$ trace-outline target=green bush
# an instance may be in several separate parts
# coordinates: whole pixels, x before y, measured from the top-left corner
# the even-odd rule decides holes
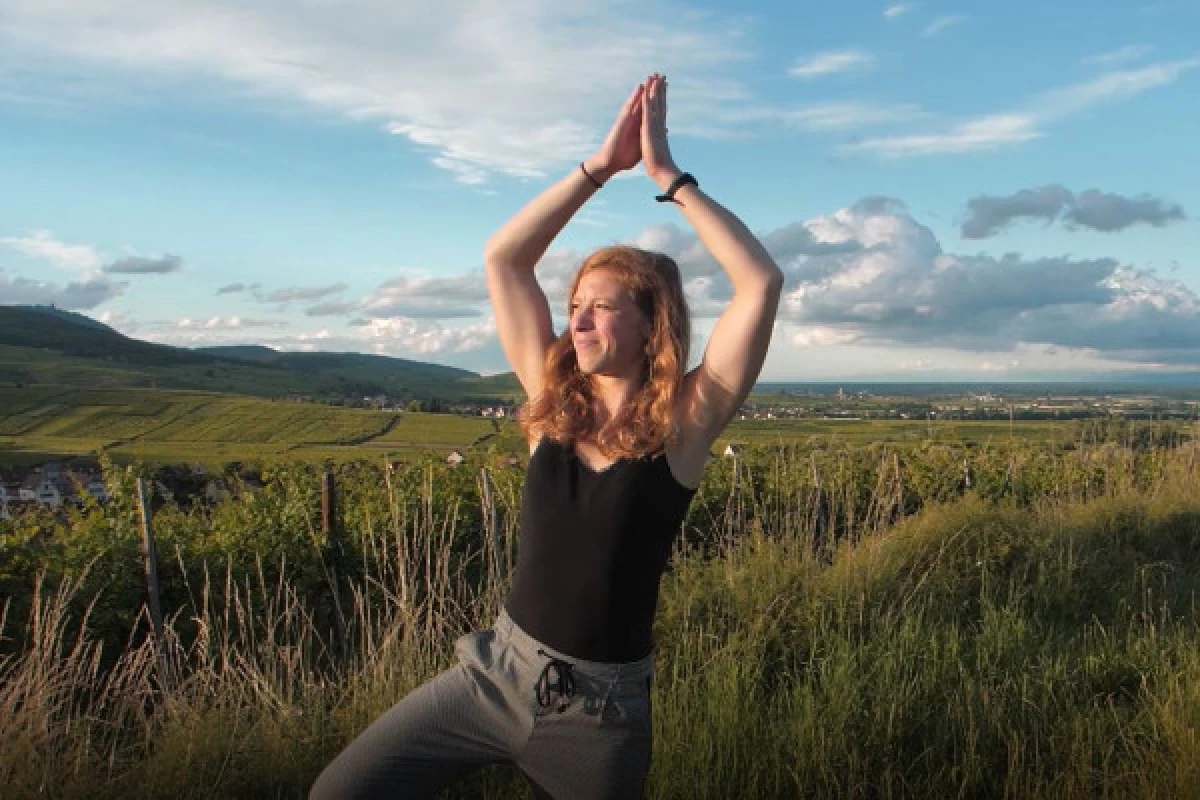
[[[1200,644],[1196,597],[1200,584],[1200,488],[1195,446],[1139,449],[1104,443],[1074,448],[841,447],[826,442],[782,450],[756,450],[711,464],[688,518],[660,596],[652,797],[1183,797],[1200,795]],[[518,470],[425,462],[398,469],[354,462],[337,466],[338,535],[329,542],[320,528],[320,467],[270,463],[236,486],[231,500],[211,507],[155,493],[154,522],[167,627],[161,642],[148,635],[135,471],[108,467],[112,502],[54,515],[42,511],[0,524],[0,587],[7,597],[0,633],[0,783],[11,796],[109,797],[299,797],[325,763],[382,711],[452,662],[455,637],[494,619],[513,564],[522,478]],[[501,766],[475,776],[448,794],[463,797],[505,797],[526,792],[513,770]]]

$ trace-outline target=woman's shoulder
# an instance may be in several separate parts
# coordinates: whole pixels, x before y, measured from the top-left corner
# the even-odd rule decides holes
[[[548,438],[544,432],[540,431],[530,431],[526,437],[531,458],[541,444],[543,440]]]

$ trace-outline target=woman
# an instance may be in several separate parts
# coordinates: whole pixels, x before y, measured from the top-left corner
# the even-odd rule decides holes
[[[510,593],[493,629],[465,636],[456,643],[460,664],[405,697],[349,746],[317,779],[312,798],[429,797],[458,776],[487,763],[512,762],[529,778],[537,795],[561,798],[624,798],[640,796],[651,761],[650,693],[654,661],[651,631],[659,584],[672,543],[704,471],[710,448],[750,391],[766,356],[783,281],[782,272],[741,221],[705,195],[673,162],[666,136],[666,79],[656,73],[635,89],[598,153],[527,206],[492,238],[485,255],[487,278],[504,352],[531,400],[521,420],[531,453],[524,490],[518,558]],[[585,260],[571,286],[568,331],[556,338],[547,301],[533,268],[570,218],[609,178],[640,163],[664,193],[656,199],[674,202],[733,283],[734,297],[716,324],[700,366],[685,375],[690,329],[679,270],[669,257],[628,247],[603,248]]]

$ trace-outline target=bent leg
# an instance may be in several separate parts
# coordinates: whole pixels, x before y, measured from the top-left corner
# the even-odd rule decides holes
[[[539,719],[533,735],[515,761],[531,784],[535,798],[553,797],[557,800],[628,800],[642,797],[651,762],[652,746],[652,727],[648,698],[617,698],[609,700],[577,696],[564,714],[549,712]]]
[[[508,757],[504,732],[487,723],[489,716],[480,706],[479,689],[461,666],[446,671],[412,692],[365,730],[321,773],[310,792],[310,800],[346,799],[418,798],[431,797],[440,789],[470,770]]]

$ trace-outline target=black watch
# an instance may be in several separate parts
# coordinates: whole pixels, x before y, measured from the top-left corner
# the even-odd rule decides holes
[[[658,195],[655,198],[657,202],[679,202],[673,197],[677,190],[683,186],[690,184],[698,187],[698,182],[692,174],[685,172],[675,179],[666,190],[664,194]]]

